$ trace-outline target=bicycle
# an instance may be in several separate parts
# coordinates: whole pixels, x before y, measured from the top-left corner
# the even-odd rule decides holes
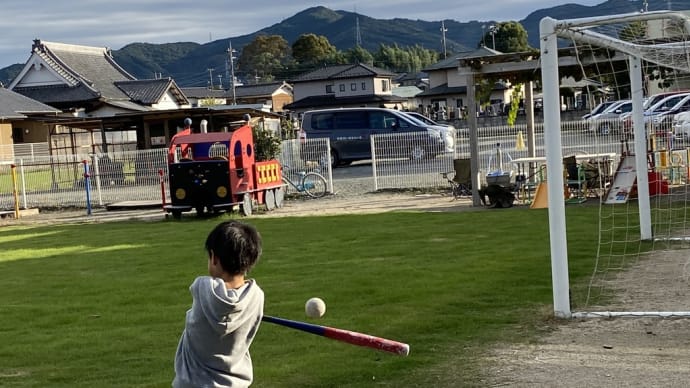
[[[316,172],[310,172],[300,171],[295,174],[300,178],[293,181],[287,174],[283,174],[282,179],[283,182],[292,186],[296,190],[301,193],[304,193],[312,198],[321,198],[327,193],[327,186],[326,179],[320,174]],[[288,171],[289,166],[284,166],[283,172]]]

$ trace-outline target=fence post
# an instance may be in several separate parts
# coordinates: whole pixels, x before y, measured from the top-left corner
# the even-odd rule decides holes
[[[92,215],[91,205],[90,192],[90,178],[88,162],[87,160],[83,160],[82,162],[84,166],[84,182],[86,193],[86,195],[87,215]]]
[[[158,172],[160,179],[161,192],[162,206],[162,210],[165,211],[166,203],[165,185],[164,178],[164,173],[163,169],[159,169]]]
[[[374,180],[374,191],[378,191],[378,183],[376,165],[375,143],[374,139],[375,135],[370,136],[370,143],[372,159],[372,173]]]
[[[326,138],[326,147],[327,151],[326,155],[328,167],[328,175],[328,179],[329,193],[332,194],[334,193],[333,184],[333,167],[331,164],[331,153],[330,138]]]
[[[96,179],[96,186],[98,198],[98,202],[99,206],[103,206],[102,195],[99,164],[99,159],[97,154],[92,154],[92,155],[94,162],[94,172]]]
[[[13,187],[14,209],[14,215],[15,219],[16,219],[20,218],[19,203],[17,181],[16,165],[11,163],[11,170]]]
[[[23,163],[23,159],[19,158],[20,164],[20,171],[22,182],[22,197],[24,205],[24,209],[28,209],[28,204],[26,192],[26,175],[25,175]]]

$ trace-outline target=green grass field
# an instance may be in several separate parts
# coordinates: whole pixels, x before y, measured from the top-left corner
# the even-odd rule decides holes
[[[246,219],[260,230],[264,239],[264,255],[252,275],[266,292],[265,314],[358,331],[411,344],[410,356],[403,357],[350,345],[264,322],[252,347],[256,387],[480,386],[481,355],[496,342],[521,342],[533,340],[552,316],[552,303],[547,210],[514,209],[449,213],[397,213],[300,218]],[[168,387],[173,377],[173,359],[186,311],[192,305],[188,287],[196,276],[206,274],[206,256],[202,245],[208,232],[220,219],[185,218],[181,221],[139,222],[0,228],[0,285],[0,387]],[[567,208],[571,284],[585,283],[596,251],[598,207],[576,206]],[[307,319],[304,313],[304,302],[315,295],[327,301],[327,313],[322,319]]]

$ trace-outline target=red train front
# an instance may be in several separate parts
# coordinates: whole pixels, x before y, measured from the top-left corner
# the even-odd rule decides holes
[[[176,218],[181,218],[181,213],[195,209],[198,215],[202,215],[206,212],[217,213],[221,211],[232,211],[237,204],[244,215],[250,215],[255,206],[264,204],[268,210],[282,206],[284,195],[280,164],[275,160],[256,162],[252,131],[250,125],[245,125],[231,132],[222,132],[179,134],[173,137],[168,153],[169,184],[171,203],[164,208]]]

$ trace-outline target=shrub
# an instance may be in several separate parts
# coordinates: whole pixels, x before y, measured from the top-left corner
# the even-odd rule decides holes
[[[279,136],[267,129],[260,123],[252,124],[252,131],[254,140],[255,158],[256,161],[264,161],[277,158],[281,152],[281,140]]]

